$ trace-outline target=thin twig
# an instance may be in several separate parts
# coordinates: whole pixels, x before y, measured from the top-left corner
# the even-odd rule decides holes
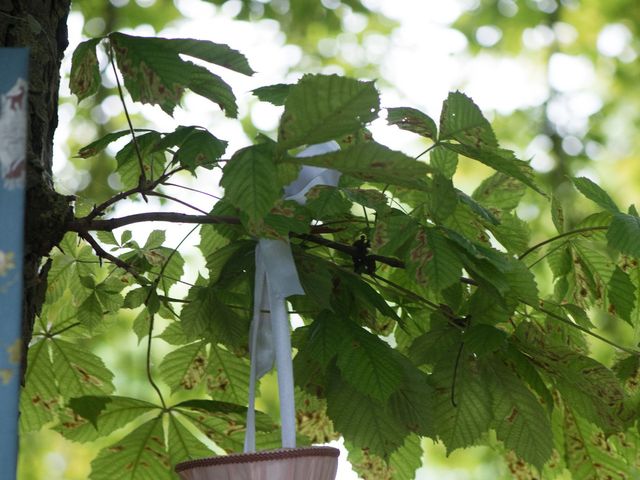
[[[217,200],[221,200],[221,197],[190,187],[178,184],[176,184],[168,182],[164,182],[163,185],[166,186],[170,186],[180,188],[204,195],[208,196]]]
[[[93,237],[85,231],[86,232],[78,232],[79,236],[89,243],[98,257],[103,258],[107,260],[131,274],[142,285],[148,284],[148,280],[137,272],[132,266],[111,254],[105,251]]]
[[[633,350],[622,346],[576,323],[574,323],[563,317],[549,310],[531,303],[526,302],[520,298],[521,302],[533,308],[533,309],[545,314],[550,317],[560,321],[587,334],[620,350],[633,355],[640,355],[640,351]]]
[[[586,227],[577,229],[567,232],[565,232],[545,240],[539,243],[534,245],[518,256],[518,260],[522,260],[531,253],[540,248],[559,239],[565,238],[565,237],[589,232],[606,230],[610,227],[606,226],[595,226],[591,227]]]
[[[208,212],[203,210],[188,203],[177,198],[163,193],[157,192],[148,192],[147,195],[154,196],[167,199],[181,204],[185,206],[201,213],[208,216]]]
[[[141,194],[146,203],[148,201],[143,190],[142,190],[146,182],[146,177],[144,169],[144,164],[142,156],[128,110],[124,97],[123,91],[115,65],[113,46],[109,42],[110,61],[115,78],[119,96],[132,137],[132,139],[138,160],[140,170],[139,185],[141,188]],[[153,178],[153,170],[151,170],[151,175]],[[153,164],[151,164],[151,168],[153,168]]]

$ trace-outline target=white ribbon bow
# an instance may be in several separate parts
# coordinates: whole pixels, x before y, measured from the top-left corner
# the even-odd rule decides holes
[[[244,452],[255,452],[255,396],[256,382],[272,368],[275,360],[277,370],[282,430],[282,448],[296,448],[294,387],[290,332],[290,326],[287,313],[286,298],[291,295],[304,294],[298,275],[289,243],[283,240],[260,239],[256,247],[255,256],[255,276],[253,317],[250,330],[249,343],[251,362],[247,424],[244,446]],[[293,200],[302,205],[306,203],[306,192],[316,185],[336,186],[340,177],[340,171],[304,165],[295,181],[284,188],[284,200]],[[339,145],[333,141],[308,147],[297,157],[307,157],[339,150]]]

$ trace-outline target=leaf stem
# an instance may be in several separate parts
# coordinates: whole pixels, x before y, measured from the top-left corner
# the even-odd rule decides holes
[[[630,354],[635,355],[640,355],[640,352],[620,345],[578,324],[574,323],[563,317],[553,312],[542,307],[523,301],[525,300],[520,299],[521,302],[546,315],[581,331],[586,334],[595,338],[613,347]]]
[[[518,256],[518,260],[521,260],[533,252],[542,247],[559,239],[574,235],[596,231],[606,230],[610,227],[606,226],[593,226],[591,227],[585,227],[562,233],[534,245]]]
[[[441,144],[437,143],[439,142],[434,142],[433,144],[421,153],[415,157],[416,161],[418,159],[422,156],[429,152]]]
[[[144,191],[144,186],[146,183],[146,177],[144,169],[144,163],[137,139],[124,97],[123,91],[115,64],[113,47],[109,41],[110,61],[115,78],[119,96],[131,134],[139,165],[140,171],[139,182],[140,192],[146,203],[148,201]],[[153,178],[153,164],[151,164],[151,174]]]
[[[158,386],[155,382],[152,375],[151,366],[151,352],[155,314],[150,316],[147,346],[146,359],[146,371],[149,382],[158,395],[159,398],[164,410],[168,409],[161,391]]]

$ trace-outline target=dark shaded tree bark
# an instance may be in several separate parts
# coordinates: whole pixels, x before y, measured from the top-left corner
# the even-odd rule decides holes
[[[41,308],[46,288],[47,263],[41,261],[60,240],[71,215],[68,199],[56,193],[53,188],[52,175],[52,153],[53,137],[57,122],[58,93],[60,78],[60,66],[64,51],[68,45],[67,18],[70,8],[70,0],[0,0],[0,47],[30,47],[29,98],[29,140],[27,150],[27,193],[25,233],[24,284],[22,334],[25,352],[31,338],[34,320]],[[26,365],[26,355],[23,355],[23,376]]]

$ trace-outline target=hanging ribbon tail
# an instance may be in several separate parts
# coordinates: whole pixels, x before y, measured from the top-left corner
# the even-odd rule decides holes
[[[251,361],[247,426],[244,445],[244,452],[254,452],[256,448],[255,415],[255,393],[257,381],[270,370],[275,362],[278,374],[278,382],[282,430],[282,448],[295,448],[295,402],[290,330],[286,304],[286,298],[291,295],[303,295],[304,291],[300,282],[289,242],[284,240],[260,239],[256,247],[255,258],[255,276],[253,316],[250,330],[249,343]],[[315,185],[337,185],[340,175],[337,171],[322,168],[303,166],[297,180],[285,188],[285,199],[293,200],[301,204],[305,204],[307,191]],[[335,141],[310,147],[298,156],[317,155],[340,149]]]

